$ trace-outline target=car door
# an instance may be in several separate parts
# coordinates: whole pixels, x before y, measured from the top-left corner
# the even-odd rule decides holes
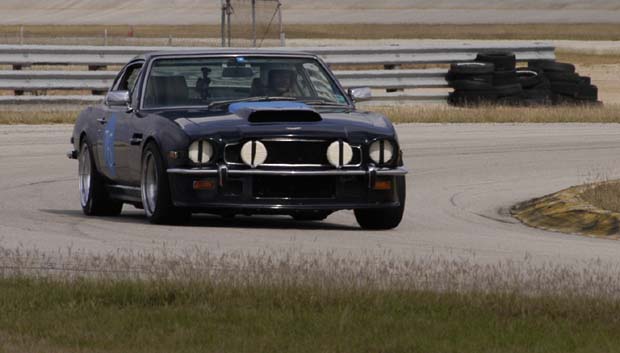
[[[130,168],[132,161],[132,153],[136,145],[141,145],[141,138],[140,134],[134,131],[134,113],[130,106],[115,106],[104,103],[104,121],[99,123],[102,125],[100,136],[101,136],[101,145],[100,154],[103,167],[103,172],[107,177],[116,182],[123,185],[133,185]],[[113,91],[129,91],[129,96],[132,97],[143,63],[141,62],[134,62],[126,66],[120,77],[112,88]]]

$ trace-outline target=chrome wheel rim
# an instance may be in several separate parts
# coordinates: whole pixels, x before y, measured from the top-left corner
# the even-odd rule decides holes
[[[88,203],[90,195],[91,179],[91,163],[89,150],[87,145],[84,145],[80,154],[78,171],[79,177],[79,186],[81,205],[82,207],[86,207]]]
[[[155,161],[152,153],[148,153],[145,157],[143,168],[142,187],[142,197],[145,211],[148,215],[152,215],[154,213],[156,206],[158,193],[157,186],[158,179]]]

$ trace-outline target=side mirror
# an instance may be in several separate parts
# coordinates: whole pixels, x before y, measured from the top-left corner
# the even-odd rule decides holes
[[[118,106],[127,107],[130,103],[130,96],[129,91],[111,91],[106,95],[105,102],[108,106]]]
[[[348,89],[348,93],[351,99],[355,101],[366,101],[371,99],[372,97],[372,92],[370,88],[368,87],[362,87],[358,88],[350,88]]]

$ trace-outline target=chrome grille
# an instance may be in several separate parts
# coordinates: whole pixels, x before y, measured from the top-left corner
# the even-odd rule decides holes
[[[327,148],[333,140],[293,139],[281,138],[275,139],[257,139],[265,145],[268,153],[267,160],[261,165],[276,167],[331,167],[327,159]],[[227,164],[236,165],[245,165],[240,158],[240,153],[241,147],[247,140],[241,142],[227,145],[225,151],[225,160]],[[353,150],[353,158],[351,162],[348,166],[357,166],[361,165],[361,150],[360,146],[352,146]]]

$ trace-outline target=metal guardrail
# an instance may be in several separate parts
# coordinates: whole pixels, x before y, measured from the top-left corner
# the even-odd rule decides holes
[[[555,60],[555,48],[548,43],[540,42],[523,43],[501,42],[482,45],[463,42],[451,44],[442,43],[434,45],[370,47],[320,47],[286,48],[287,51],[311,52],[320,55],[327,63],[345,69],[334,71],[344,87],[360,87],[365,86],[384,91],[374,95],[373,100],[378,102],[397,101],[442,101],[448,94],[415,93],[415,89],[440,88],[448,87],[445,77],[448,69],[430,69],[400,70],[400,66],[420,64],[446,64],[473,60],[479,52],[510,51],[515,53],[518,61],[543,60]],[[136,56],[146,52],[180,50],[199,50],[205,48],[185,47],[123,47],[26,45],[22,46],[0,45],[0,65],[11,66],[13,70],[0,71],[0,90],[15,90],[15,96],[0,96],[0,103],[36,102],[47,103],[52,102],[75,103],[94,102],[101,100],[100,96],[79,95],[59,96],[23,95],[24,92],[40,93],[48,90],[69,91],[89,91],[99,93],[106,91],[116,75],[116,71],[105,71],[110,66],[121,66]],[[33,66],[77,66],[88,66],[89,71],[56,70],[52,71],[27,70]],[[356,70],[362,66],[383,66],[384,70]],[[212,51],[219,51],[219,48],[207,48]]]

